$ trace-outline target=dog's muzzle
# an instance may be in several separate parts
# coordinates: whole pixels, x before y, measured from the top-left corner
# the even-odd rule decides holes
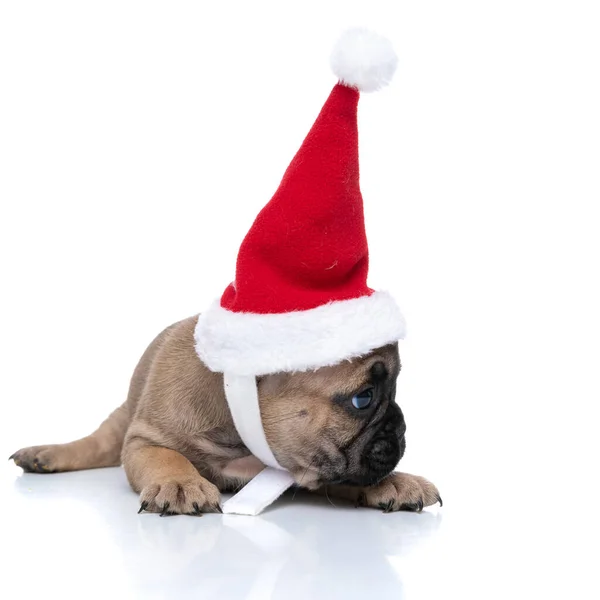
[[[361,453],[360,469],[357,474],[350,475],[343,483],[350,485],[365,486],[375,485],[393,471],[403,455],[406,447],[405,436],[406,427],[403,415],[399,407],[395,403],[389,405],[381,425],[364,447]]]

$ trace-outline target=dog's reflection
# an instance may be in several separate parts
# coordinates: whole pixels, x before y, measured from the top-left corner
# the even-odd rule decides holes
[[[52,475],[25,474],[15,480],[17,489],[26,495],[33,486],[48,495],[54,492],[63,497],[67,495],[91,508],[101,515],[113,539],[115,552],[122,552],[124,574],[139,597],[205,598],[282,599],[331,598],[347,596],[349,591],[356,596],[370,596],[375,588],[393,590],[395,599],[403,597],[401,576],[387,558],[405,555],[432,537],[441,524],[441,514],[432,512],[384,514],[372,509],[355,509],[340,501],[331,506],[327,499],[302,492],[291,492],[259,517],[209,514],[201,518],[182,516],[160,518],[154,514],[137,515],[138,498],[129,488],[121,468]]]

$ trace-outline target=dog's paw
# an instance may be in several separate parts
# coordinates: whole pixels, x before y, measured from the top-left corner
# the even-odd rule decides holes
[[[206,512],[222,512],[220,505],[220,493],[217,487],[199,475],[197,477],[179,480],[175,478],[157,482],[147,486],[141,491],[140,498],[141,503],[139,512],[151,512],[160,513],[160,516],[170,516],[180,514],[199,516]]]
[[[392,473],[375,486],[362,489],[357,499],[357,506],[366,506],[382,509],[385,513],[401,510],[421,512],[423,508],[438,503],[442,506],[442,500],[436,486],[423,477],[402,473]]]
[[[14,460],[15,464],[20,467],[26,472],[35,473],[52,473],[61,470],[59,452],[56,445],[46,445],[44,446],[36,446],[24,448],[19,450],[10,456],[8,460]]]

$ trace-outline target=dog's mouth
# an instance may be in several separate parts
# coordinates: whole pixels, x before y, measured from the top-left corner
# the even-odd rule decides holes
[[[366,487],[376,485],[393,471],[404,454],[406,443],[404,433],[397,435],[388,435],[374,438],[365,453],[359,469],[356,473],[344,473],[337,477],[326,477],[319,480],[319,485],[344,485]]]

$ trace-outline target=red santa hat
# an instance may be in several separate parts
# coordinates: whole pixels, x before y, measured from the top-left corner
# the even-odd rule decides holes
[[[405,321],[394,300],[388,293],[371,289],[367,284],[369,258],[359,177],[357,110],[360,91],[376,91],[390,82],[397,64],[397,59],[389,40],[361,29],[346,32],[335,47],[331,59],[332,68],[338,80],[306,138],[285,173],[277,191],[259,214],[243,241],[238,254],[235,279],[213,305],[199,317],[195,331],[196,351],[210,370],[238,376],[254,376],[283,371],[303,371],[330,365],[366,354],[374,349],[403,338],[405,334]]]

